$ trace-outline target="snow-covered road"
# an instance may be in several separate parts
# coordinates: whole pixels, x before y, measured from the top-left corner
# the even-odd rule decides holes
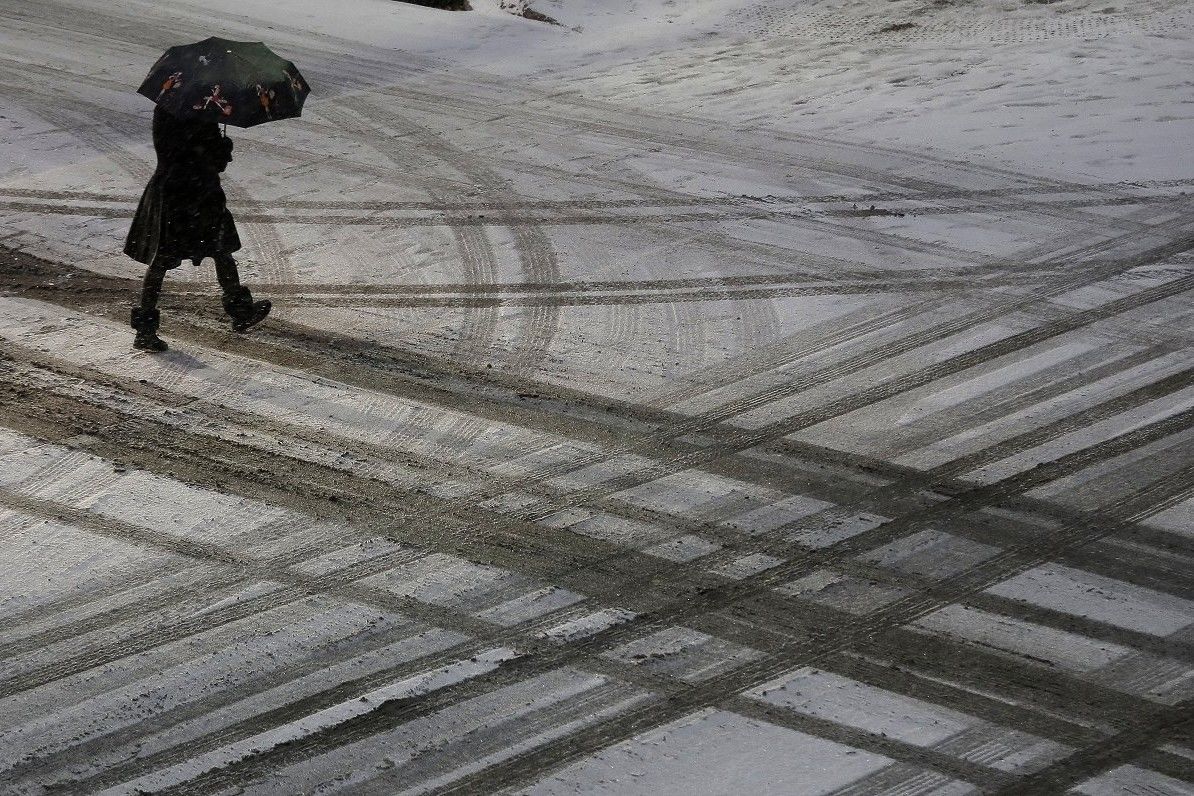
[[[383,0],[0,0],[0,670],[0,793],[1055,794],[1194,793],[1194,156],[1194,3],[991,0],[539,0],[559,26],[518,19],[481,0],[473,13],[446,13]],[[265,41],[298,64],[314,87],[303,118],[240,132],[225,186],[242,235],[244,278],[276,311],[248,336],[226,330],[210,265],[171,272],[163,308],[167,355],[133,353],[126,315],[141,273],[119,249],[152,163],[148,102],[131,91],[164,47],[212,35]]]

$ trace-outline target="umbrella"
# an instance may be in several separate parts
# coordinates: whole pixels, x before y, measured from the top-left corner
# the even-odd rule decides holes
[[[213,37],[200,42],[169,48],[153,66],[138,92],[152,100],[176,117],[209,120],[245,128],[275,120],[300,116],[303,103],[310,89],[293,63],[278,56],[263,43],[234,41]]]

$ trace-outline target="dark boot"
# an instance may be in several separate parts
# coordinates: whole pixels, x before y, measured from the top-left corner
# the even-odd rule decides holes
[[[162,352],[168,349],[167,343],[159,338],[156,333],[159,327],[160,319],[160,312],[156,309],[147,309],[140,307],[134,307],[131,311],[131,327],[137,331],[133,344],[136,349],[154,352]]]
[[[232,290],[225,292],[223,298],[223,307],[232,320],[232,329],[237,332],[243,332],[266,318],[271,310],[272,305],[269,300],[253,301],[250,290],[243,286],[238,286]]]

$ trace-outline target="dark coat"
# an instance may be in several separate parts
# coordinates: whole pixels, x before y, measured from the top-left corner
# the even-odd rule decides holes
[[[143,194],[126,240],[124,251],[128,256],[147,265],[156,262],[173,267],[182,259],[196,259],[237,251],[241,245],[234,221],[227,207],[219,176],[231,159],[232,141],[221,135],[216,122],[181,121],[158,107],[153,117],[153,138],[158,165]]]

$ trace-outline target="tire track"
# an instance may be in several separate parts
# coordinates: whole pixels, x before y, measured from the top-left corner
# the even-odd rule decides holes
[[[395,150],[392,141],[399,137],[413,140],[419,147],[460,173],[487,193],[507,193],[510,189],[509,183],[479,159],[448,143],[437,135],[359,95],[349,100],[341,100],[340,105],[356,115],[359,123],[372,131],[372,135],[360,135],[358,126],[358,139],[390,157]],[[521,337],[514,350],[504,361],[509,362],[511,373],[518,375],[531,371],[543,360],[560,325],[560,308],[547,304],[531,304]],[[517,253],[527,281],[552,283],[559,280],[559,269],[550,239],[536,226],[511,227]],[[463,422],[442,437],[441,443],[447,450],[463,450],[480,432],[480,426],[471,422]]]
[[[856,285],[848,284],[727,290],[698,290],[676,293],[648,294],[563,295],[551,296],[538,295],[498,297],[425,297],[381,298],[369,296],[335,298],[309,295],[291,297],[277,302],[290,306],[405,308],[433,307],[450,308],[464,307],[473,308],[516,307],[549,308],[602,305],[624,306],[647,304],[671,305],[679,313],[679,305],[695,302],[728,301],[745,301],[775,298],[822,295],[872,295],[876,294],[963,291],[973,287],[972,283],[958,281],[918,285],[914,283],[880,283]],[[677,320],[681,325],[692,326],[696,319]]]
[[[249,201],[238,195],[238,204],[250,208],[240,216],[256,223],[343,226],[379,226],[399,228],[437,227],[598,226],[633,226],[645,223],[689,223],[742,221],[772,221],[825,227],[825,219],[846,219],[896,215],[913,217],[981,213],[1003,208],[979,205],[960,207],[918,207],[909,210],[876,212],[842,209],[813,210],[806,206],[792,209],[770,209],[757,205],[746,207],[742,201],[701,200],[697,198],[669,203],[626,203],[627,207],[664,211],[667,207],[686,208],[705,205],[733,205],[735,210],[671,211],[654,214],[616,214],[600,211],[604,202],[569,202],[571,206],[559,207],[546,204],[525,207],[451,202],[404,203],[410,207],[388,207],[379,202],[369,215],[303,214],[286,211],[290,206],[326,204],[321,202]],[[54,215],[132,219],[135,206],[62,205],[52,203],[53,198],[31,197],[43,201],[0,200],[0,208],[14,211]],[[854,235],[921,254],[952,253],[955,257],[985,259],[963,249],[942,250],[941,244],[924,244],[913,238],[832,224],[832,231],[848,230]],[[1025,208],[1021,211],[1037,213],[1040,208],[1138,206],[1173,202],[1173,196],[1159,196],[1075,200]],[[407,216],[377,215],[405,210],[436,212],[436,216]],[[519,214],[519,210],[541,211],[538,215]],[[266,145],[267,150],[282,151],[280,145]],[[340,208],[317,206],[313,209],[334,211]],[[1124,228],[1130,225],[1121,223],[1109,225]],[[257,141],[250,146],[263,147]]]
[[[481,225],[458,223],[449,224],[462,265],[465,279],[479,290],[496,282],[498,275],[498,266],[493,247]],[[465,315],[466,323],[460,333],[452,352],[452,359],[459,357],[468,364],[477,365],[485,359],[494,346],[498,315],[496,308],[480,306]],[[368,132],[377,130],[369,120],[351,106],[340,103],[342,131],[351,133],[358,139]],[[398,143],[382,147],[373,147],[392,163],[408,172],[417,172],[416,163],[407,149]],[[436,202],[443,200],[445,195],[427,190]]]
[[[1165,259],[1194,246],[1194,238],[1187,238],[1143,253],[1127,261],[1110,266],[1090,268],[1078,277],[1063,272],[1060,277],[1040,283],[1031,295],[992,301],[986,306],[958,318],[867,351],[750,397],[723,406],[695,423],[727,419],[776,400],[796,394],[814,385],[864,368],[945,339],[952,335],[1015,312],[1031,308],[1049,299],[1129,270],[1133,260],[1142,265]],[[1188,234],[1194,226],[1181,219],[1156,225],[1156,234],[1162,235],[1171,229]],[[1070,262],[1081,262],[1106,250],[1108,244],[1100,243],[1075,256],[1065,258]],[[1035,337],[1033,333],[1025,333],[1026,338]],[[1061,261],[1054,261],[1050,265],[1059,265]]]
[[[392,452],[379,445],[352,443],[339,436],[310,433],[286,424],[231,413],[226,408],[188,400],[188,408],[202,411],[206,417],[219,417],[222,423],[235,423],[229,434],[237,428],[254,426],[279,439],[295,439],[294,448],[313,443],[330,450],[345,450],[361,461],[387,461],[395,459]],[[439,479],[493,482],[496,490],[525,488],[544,501],[560,501],[567,506],[567,488],[528,485],[520,482],[517,477],[497,476],[487,471],[445,465],[440,461],[404,453],[396,461],[409,462],[420,470]],[[892,488],[864,491],[862,501],[853,508],[884,511],[901,508],[901,494],[931,489],[965,490],[971,485],[940,481],[915,473],[898,479]],[[666,523],[676,527],[678,532],[690,530],[714,537],[745,550],[783,556],[801,554],[802,546],[780,538],[744,543],[739,533],[709,527],[707,522],[696,523],[668,517]],[[1105,417],[1176,391],[1188,384],[1189,375],[1180,373],[1110,401],[1082,415],[1082,421]],[[1064,419],[1051,426],[1040,429],[1025,437],[1021,446],[1011,445],[1002,447],[1000,455],[1006,455],[1010,450],[1030,447],[1068,432],[1080,422]],[[649,522],[658,522],[661,517],[624,503],[604,499],[594,501],[591,505],[624,516],[639,517]],[[108,379],[101,374],[73,368],[64,371],[64,375],[106,385],[106,389],[121,391],[137,387]],[[478,518],[477,522],[488,525],[504,521],[498,516]],[[948,472],[932,473],[944,478]],[[801,492],[808,485],[798,485]]]
[[[1021,484],[1021,486],[1022,486],[1022,485]]]
[[[611,494],[692,467],[699,467],[717,459],[778,440],[794,432],[833,419],[951,375],[1000,358],[1122,312],[1173,296],[1194,288],[1194,276],[1156,286],[1089,310],[1079,311],[850,394],[819,407],[754,430],[737,429],[722,436],[715,445],[660,461],[648,471],[607,481],[598,489],[571,495],[570,500],[583,502],[596,494]],[[809,374],[804,380],[787,382],[764,395],[768,397],[796,393],[799,389],[850,373],[971,327],[969,323],[953,322],[915,336],[909,336]],[[662,441],[687,434],[706,432],[720,422],[762,401],[754,395],[732,407],[693,417],[652,433],[645,441],[639,441],[568,464],[569,472],[620,452],[653,452]],[[1013,308],[1022,310],[1034,303],[1082,285],[1082,277],[1048,290],[1039,290],[1032,296],[1014,301]],[[1138,263],[1169,256],[1174,252],[1194,245],[1193,238],[1141,255]],[[1000,309],[983,309],[966,318],[980,321],[994,319],[1006,305],[996,305]],[[560,474],[560,469],[545,468],[531,474],[530,479],[541,479]],[[1121,270],[1116,266],[1101,275],[1108,276]],[[557,509],[552,507],[538,516],[545,517]]]
[[[1130,299],[1127,305],[1122,304],[1105,308],[1101,308],[1100,312],[1088,312],[1083,315],[1079,316],[1078,325],[1095,320],[1102,315],[1107,315],[1131,305],[1137,298]],[[1160,297],[1159,289],[1154,289],[1150,294],[1143,294],[1145,301],[1151,300]],[[641,478],[639,481],[624,483],[626,484],[614,485],[618,488],[623,488],[641,482]],[[1060,327],[1055,324],[1050,331],[1052,333],[1061,333],[1064,327]],[[1176,290],[1182,288],[1179,283],[1175,288],[1171,284],[1171,289]],[[580,497],[580,495],[571,495],[570,498],[575,499]],[[1037,334],[1039,330],[1033,330],[1032,333]],[[996,344],[1007,346],[1006,340],[1003,344]],[[973,354],[967,356],[973,359]],[[707,452],[704,455],[709,458]],[[616,489],[612,489],[608,491],[616,491]],[[1011,342],[1015,343],[1014,338]]]
[[[1057,475],[1059,470],[1060,464],[1057,464],[1051,472],[1051,475]],[[1024,487],[1024,481],[1017,481],[1017,487],[1029,488],[1031,487]],[[204,444],[200,442],[196,442],[193,446],[193,448],[200,448]],[[154,434],[146,434],[146,438],[152,438]],[[1036,477],[1041,477],[1041,474],[1032,474]],[[1100,451],[1101,455],[1105,455],[1106,451]],[[1134,439],[1131,442],[1136,443],[1139,441]],[[1178,418],[1177,421],[1182,421],[1182,418]],[[566,541],[565,544],[569,544]],[[1156,433],[1155,431],[1151,433]],[[621,552],[624,553],[624,551]]]
[[[1138,368],[1159,367],[1181,353],[1181,345],[1159,343],[1142,348],[1132,347],[1127,353],[1109,355],[1105,349],[1095,348],[1054,364],[1029,377],[1015,378],[964,403],[978,405],[965,410],[957,407],[941,410],[896,430],[879,430],[866,436],[868,449],[882,450],[881,458],[906,463],[910,453],[951,437],[960,428],[964,434],[988,424],[1010,423],[1019,415],[1055,401],[1074,400],[1076,391],[1089,388],[1101,382],[1108,383],[1121,374],[1135,372]]]
[[[1083,220],[1084,226],[1083,231],[1069,236],[1071,241],[1084,242],[1091,233],[1091,226],[1096,230],[1102,230],[1107,228],[1106,220],[1101,215],[1086,215]],[[895,153],[888,149],[865,146],[859,143],[856,148],[853,144],[831,143],[826,146],[842,147],[852,150],[856,149],[860,151],[882,153],[897,160],[907,153]],[[1083,190],[1083,184],[1062,183],[1057,180],[1045,180],[1037,184],[1047,184],[1058,190]],[[931,196],[940,185],[926,181],[913,180],[912,184],[918,185],[921,190]],[[953,160],[939,160],[936,165],[950,165],[956,170],[971,167],[970,163],[963,163]],[[992,173],[1001,174],[1005,177],[1035,182],[1035,178],[1009,173],[1003,169],[996,169]],[[789,139],[803,142],[811,146],[817,142],[826,143],[814,137],[803,137],[797,136]],[[850,173],[856,179],[866,179],[868,174],[858,173]],[[737,152],[741,142],[733,142],[730,152]],[[656,141],[658,137],[646,136],[644,140]],[[900,241],[886,241],[898,246]],[[870,178],[874,178],[876,174],[870,173]],[[557,117],[548,117],[548,122]],[[485,116],[487,122],[491,116]],[[607,109],[607,116],[612,112]],[[666,129],[671,130],[675,125]],[[905,186],[910,184],[900,183]]]
[[[772,158],[781,160],[783,168],[862,181],[877,180],[929,198],[952,187],[931,180],[888,171],[882,175],[839,158],[817,157],[808,153],[815,148],[843,150],[853,156],[857,153],[882,154],[886,165],[910,159],[916,162],[948,167],[952,174],[967,173],[1061,190],[1083,190],[1084,184],[1049,179],[951,159],[933,158],[922,152],[914,154],[853,142],[848,143],[789,133],[769,135],[770,141],[757,139],[747,148],[742,141],[722,142],[709,135],[708,131],[722,128],[721,122],[708,122],[701,127],[705,135],[687,134],[679,131],[681,124],[699,127],[695,121],[673,115],[653,118],[639,110],[632,111],[634,120],[625,120],[627,109],[612,105],[601,105],[599,120],[568,114],[557,108],[551,114],[520,104],[517,115],[517,127],[524,132],[529,128],[549,131],[567,123],[572,131],[589,133],[656,146],[663,144],[677,149],[704,155],[715,155],[740,164],[745,158],[764,170],[773,170],[780,166]],[[492,105],[481,99],[466,98],[469,87],[459,84],[460,93],[446,92],[448,96],[417,89],[406,83],[379,89],[410,107],[420,107],[438,114],[454,112],[463,118],[492,125],[508,120],[514,125],[513,115],[494,117]],[[1068,212],[1046,206],[1034,210],[1050,217],[1107,228],[1107,217],[1092,214]],[[801,152],[777,151],[773,144],[776,139],[801,145]],[[580,102],[564,94],[553,94],[551,99],[558,105]],[[992,196],[993,206],[1000,209],[1020,209],[1011,201],[999,202]],[[642,125],[649,120],[653,125],[635,127],[635,121]]]
[[[432,295],[444,293],[457,293],[483,295],[498,295],[516,293],[596,292],[603,291],[653,291],[786,285],[827,282],[866,282],[871,280],[923,282],[927,276],[938,273],[936,268],[927,272],[918,269],[909,271],[882,271],[867,275],[843,274],[839,280],[815,278],[803,273],[776,273],[686,278],[563,281],[556,283],[501,283],[483,284],[461,283],[426,283],[406,285],[349,285],[334,283],[303,283],[273,288],[277,292],[323,294],[352,294],[366,291],[383,295]],[[949,274],[951,280],[974,277],[972,273]]]
[[[1047,796],[1064,791],[1099,773],[1136,762],[1138,757],[1163,743],[1169,737],[1180,737],[1194,729],[1194,719],[1190,716],[1194,707],[1194,700],[1187,700],[1179,704],[1177,714],[1142,720],[1110,737],[1084,747],[1076,753],[1026,778],[1014,788],[1004,787],[995,792],[998,796]]]
[[[862,642],[879,628],[906,624],[941,607],[936,600],[916,598],[907,604],[886,608],[864,621],[835,629],[834,638],[805,642],[803,654],[797,653],[781,664],[771,661],[748,664],[739,670],[674,696],[664,704],[654,704],[648,709],[638,709],[586,729],[436,790],[435,793],[481,793],[528,783],[542,775],[615,743],[672,721],[723,698],[762,684],[796,665],[816,665],[831,653],[849,649],[856,640]],[[1015,559],[1020,572],[1030,567],[1029,562],[1046,561],[1039,551],[1006,551],[1000,558],[1000,564],[982,565],[981,574],[971,571],[951,579],[955,598],[959,599],[984,584],[993,568],[1001,569]],[[1149,489],[1116,506],[1113,521],[1132,522],[1147,514],[1156,504],[1156,494]],[[1050,547],[1052,551],[1088,543],[1081,526],[1064,528]],[[1194,477],[1194,468],[1187,468],[1180,478],[1188,491]],[[991,583],[1005,578],[1008,574],[1002,571]],[[1168,717],[1180,712],[1175,709],[1164,713]]]
[[[372,117],[374,109],[359,104],[359,100],[342,100],[332,107],[338,108],[355,140],[363,141],[394,164],[409,164],[410,158],[409,149],[403,145],[405,139],[419,140],[432,137],[430,132],[419,132],[409,125],[389,129],[389,134],[379,134],[379,124]],[[497,279],[498,264],[493,247],[484,230],[477,225],[455,224],[451,228],[458,243],[458,250],[465,258],[465,275],[472,281],[492,283]],[[481,311],[466,314],[467,325],[458,338],[454,353],[468,351],[467,363],[477,366],[491,355],[495,349],[499,304],[479,304],[469,308]],[[480,424],[463,420],[443,435],[441,444],[448,450],[462,450],[480,431]],[[407,434],[398,434],[396,438],[402,441],[419,430],[411,428]],[[443,152],[433,152],[432,156],[444,163]]]
[[[1128,409],[1140,406],[1158,396],[1176,392],[1191,385],[1194,376],[1190,369],[1185,369],[1161,379],[1098,404],[1076,411],[1057,421],[1030,430],[924,471],[924,477],[933,480],[957,476],[1032,448],[1112,417]]]
[[[1124,308],[1125,306],[1129,306],[1138,300],[1142,300],[1146,302],[1160,297],[1164,293],[1164,288],[1154,289],[1151,293],[1145,294],[1139,294],[1135,297],[1130,297],[1127,305],[1121,304],[1117,306],[1100,308],[1100,312],[1087,312],[1083,316],[1079,316],[1078,325],[1095,320],[1101,315],[1106,315]],[[623,483],[613,485],[613,487],[606,490],[607,493],[648,480],[641,478],[632,479]],[[564,501],[574,501],[583,499],[582,494],[576,493],[565,496]],[[1055,326],[1051,331],[1055,333],[1060,333],[1062,328]],[[710,458],[707,451],[704,451],[700,454],[706,458]],[[1182,286],[1179,284],[1176,288],[1171,285],[1171,289],[1178,289]],[[681,468],[671,467],[671,469],[683,469]],[[1002,345],[1006,345],[1005,341]]]
[[[1101,226],[1105,226],[1108,222],[1105,217],[1100,217],[1100,222]],[[443,98],[439,98],[439,100],[443,101]]]
[[[487,194],[512,194],[512,185],[494,169],[464,149],[451,145],[440,136],[366,97],[358,97],[346,104],[367,114],[368,121],[374,125],[375,136],[386,137],[385,128],[389,127],[414,140],[418,145],[464,175]],[[534,220],[528,225],[511,225],[503,218],[503,226],[510,226],[525,276],[525,281],[537,283],[554,283],[560,280],[559,264],[551,241]],[[517,374],[531,371],[543,360],[559,327],[560,313],[549,307],[534,307],[530,313],[520,343],[511,356],[513,372]],[[375,139],[366,138],[365,142],[375,146]]]
[[[467,201],[439,200],[296,200],[278,199],[241,201],[241,207],[260,212],[272,210],[375,211],[421,210],[464,213],[481,210],[508,212],[533,210],[546,211],[628,209],[659,209],[677,207],[709,207],[803,203],[807,205],[850,203],[860,205],[895,202],[945,202],[953,200],[976,200],[990,196],[1024,198],[1058,195],[1060,191],[1021,188],[967,189],[959,188],[926,196],[919,193],[897,192],[845,195],[796,194],[789,196],[752,197],[724,195],[675,195],[671,191],[635,198],[597,199],[525,199],[511,200],[479,199]],[[1105,207],[1173,201],[1174,195],[1124,193],[1130,190],[1157,189],[1194,186],[1194,180],[1151,180],[1098,183],[1087,185],[1085,190],[1092,196],[1048,203],[1065,207],[1074,206]],[[137,195],[94,191],[62,190],[0,186],[0,197],[41,201],[86,202],[108,204],[135,205],[139,199]],[[917,206],[909,211],[913,215],[980,212],[993,207],[979,203],[960,207],[944,206]],[[52,77],[63,70],[11,59],[1,59],[10,66]],[[830,216],[856,217],[871,211],[848,209],[831,209],[821,212]],[[94,76],[87,81],[117,90],[124,87],[115,82],[102,81]],[[307,119],[299,123],[315,129],[326,127]],[[304,151],[279,145],[287,152],[300,154]],[[370,169],[369,164],[357,163],[359,169]],[[1110,219],[1122,224],[1130,222],[1124,219]],[[633,185],[646,194],[645,186]]]
[[[799,665],[815,665],[837,653],[866,642],[880,628],[905,624],[942,606],[934,599],[919,597],[836,629],[832,639],[823,637],[803,642],[782,659],[768,658],[746,664],[733,671],[681,690],[665,701],[657,700],[595,724],[432,791],[439,793],[491,793],[498,789],[520,785],[616,742],[667,723],[700,708],[766,682]],[[437,710],[481,692],[555,668],[571,658],[552,659],[541,656],[532,661],[519,662],[457,688],[443,689],[419,705],[387,704],[368,716],[360,717],[222,769],[202,774],[182,785],[163,792],[175,794],[208,792],[252,780],[285,764],[336,748]],[[1050,544],[1050,551],[1089,541],[1083,537],[1090,530],[1074,526]],[[1137,502],[1123,506],[1117,514],[1146,512],[1156,502],[1154,492],[1136,495]],[[1002,566],[1014,561],[1025,568],[1042,555],[1042,551],[1011,551]],[[975,588],[976,573],[970,572],[968,581],[955,579],[956,600]],[[1007,576],[998,567],[985,565],[983,574],[994,582]],[[602,633],[571,649],[612,643]],[[1182,477],[1188,489],[1194,472],[1187,471]]]
[[[945,40],[953,45],[973,39],[1004,43],[1062,38],[1095,39],[1166,23],[1172,26],[1180,14],[1180,3],[1163,4],[1143,2],[1130,6],[1113,15],[1101,15],[1079,11],[1050,17],[974,19],[952,13],[948,7],[934,9],[940,14],[937,18],[920,18],[918,22],[905,28],[894,30],[883,27],[887,19],[880,17],[850,16],[813,11],[795,10],[787,6],[753,7],[748,14],[739,9],[731,19],[731,24],[738,23],[741,30],[755,36],[820,37],[842,42],[870,42],[878,38],[905,46]]]

